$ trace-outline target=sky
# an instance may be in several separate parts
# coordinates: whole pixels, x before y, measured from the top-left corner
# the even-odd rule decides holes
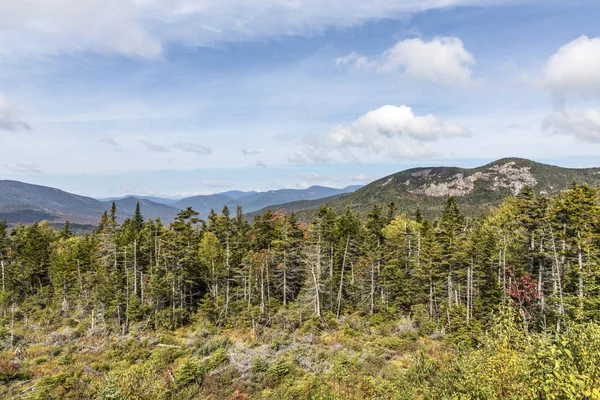
[[[363,184],[410,167],[447,165],[473,167],[504,157],[521,157],[568,167],[600,166],[600,0],[220,0],[0,0],[0,178],[44,185],[98,198],[134,194],[174,198],[232,190],[264,190],[322,185],[336,187]]]

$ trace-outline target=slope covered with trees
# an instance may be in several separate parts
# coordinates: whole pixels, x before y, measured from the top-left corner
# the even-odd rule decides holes
[[[415,168],[399,172],[374,181],[351,194],[313,201],[297,202],[264,208],[261,212],[280,208],[287,212],[296,211],[302,218],[314,216],[322,204],[328,204],[339,214],[347,207],[364,215],[375,205],[394,202],[400,211],[410,213],[419,208],[423,214],[431,218],[438,217],[449,197],[454,197],[465,215],[477,216],[500,204],[508,196],[517,195],[526,186],[531,187],[536,194],[552,195],[568,189],[573,182],[595,186],[600,184],[600,168],[565,168],[536,162],[519,158],[504,158],[476,168],[440,167]]]
[[[11,226],[20,223],[28,224],[45,220],[55,224],[67,220],[71,221],[81,230],[91,230],[104,210],[109,209],[113,201],[117,206],[117,218],[120,222],[132,216],[138,202],[145,216],[154,219],[160,218],[163,222],[172,222],[179,211],[191,207],[205,218],[212,209],[220,210],[225,206],[234,209],[240,205],[248,212],[252,212],[270,205],[299,201],[310,201],[355,191],[359,186],[350,186],[340,189],[318,186],[314,186],[304,189],[284,189],[261,192],[246,192],[234,190],[210,195],[202,195],[170,200],[162,198],[143,196],[128,196],[101,200],[69,193],[55,188],[25,183],[17,181],[0,180],[0,220],[4,220]]]
[[[600,209],[597,190],[585,185],[574,185],[556,196],[540,195],[527,186],[488,213],[475,217],[465,216],[454,197],[446,199],[440,218],[401,214],[393,204],[373,206],[363,218],[349,208],[337,215],[331,207],[322,206],[310,222],[299,222],[295,215],[268,211],[248,223],[241,210],[212,213],[203,221],[192,208],[181,211],[168,227],[159,220],[144,220],[138,206],[132,218],[119,225],[116,206],[103,215],[94,234],[74,237],[67,223],[60,232],[43,223],[9,229],[0,224],[0,253],[1,271],[0,390],[3,396],[21,398],[183,398],[312,398],[316,399],[379,398],[600,398],[600,259]]]

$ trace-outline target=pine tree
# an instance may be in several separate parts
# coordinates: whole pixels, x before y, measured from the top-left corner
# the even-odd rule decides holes
[[[60,237],[64,239],[67,239],[73,236],[73,233],[71,229],[71,225],[69,221],[67,220],[66,220],[63,226],[63,228],[61,232]]]
[[[465,218],[460,211],[454,197],[450,197],[447,201],[440,220],[439,231],[439,239],[441,247],[441,254],[440,273],[445,274],[447,278],[446,282],[447,292],[446,297],[447,319],[450,324],[450,308],[460,303],[459,291],[462,274],[462,269],[464,261],[463,256],[463,249],[465,229]]]

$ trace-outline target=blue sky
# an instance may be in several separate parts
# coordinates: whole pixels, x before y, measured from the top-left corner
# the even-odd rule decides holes
[[[408,167],[438,165],[476,166],[501,157],[518,156],[572,167],[600,166],[600,11],[600,1],[439,0],[347,1],[229,0],[217,3],[204,0],[121,0],[114,3],[97,0],[0,0],[0,179],[14,179],[98,197],[137,194],[173,197],[235,189],[258,190],[305,187],[316,184],[339,187],[364,183]]]

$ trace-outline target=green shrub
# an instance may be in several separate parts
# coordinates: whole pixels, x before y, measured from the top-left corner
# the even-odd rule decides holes
[[[267,362],[260,358],[254,358],[252,361],[251,372],[256,375],[261,375],[267,372],[269,366]]]
[[[266,372],[266,377],[267,383],[272,385],[277,384],[283,381],[293,370],[293,366],[290,361],[283,359],[278,359],[270,366]]]

